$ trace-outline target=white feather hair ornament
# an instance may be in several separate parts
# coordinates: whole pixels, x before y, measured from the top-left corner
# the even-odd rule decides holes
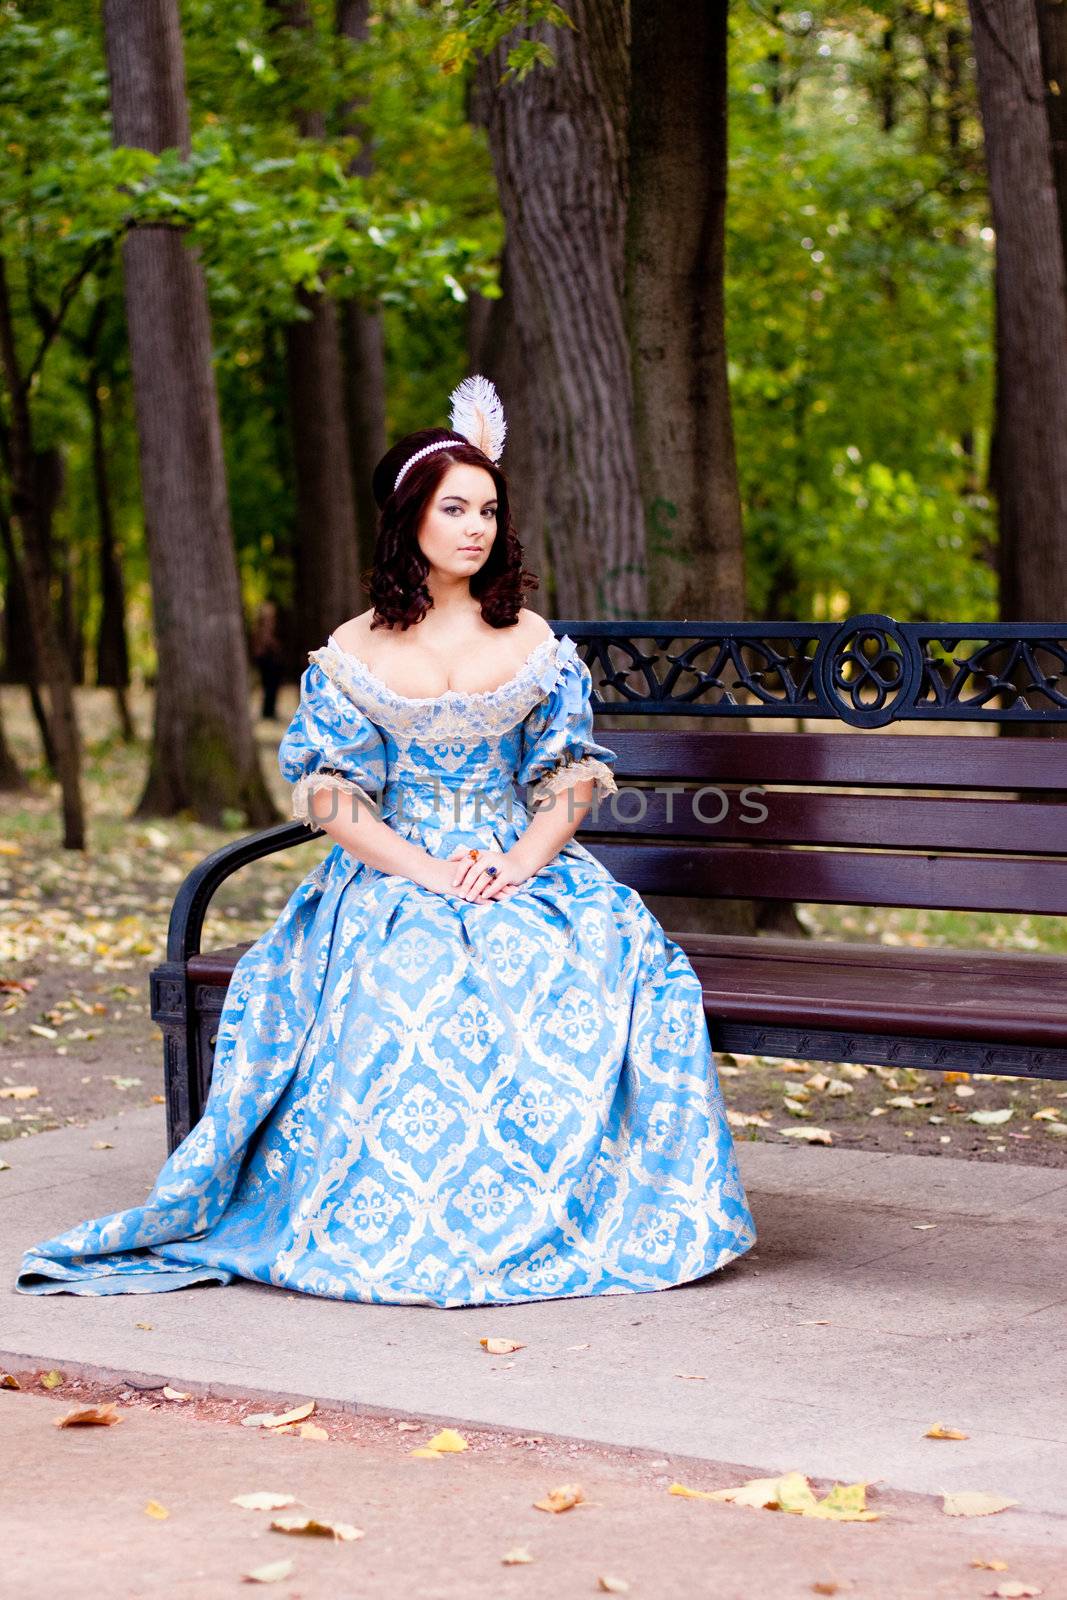
[[[502,404],[493,383],[482,375],[474,375],[465,379],[451,392],[451,430],[462,435],[493,462],[497,462],[502,454],[506,433],[506,425]],[[414,453],[401,467],[394,484],[394,493],[408,470],[417,461],[429,454],[447,447],[452,440],[435,441]]]
[[[506,435],[506,424],[502,404],[493,383],[482,375],[474,375],[462,381],[450,396],[452,406],[450,420],[453,431],[463,434],[471,443],[495,463],[501,456]]]

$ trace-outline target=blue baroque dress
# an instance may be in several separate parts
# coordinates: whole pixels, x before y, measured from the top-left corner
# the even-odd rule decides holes
[[[237,960],[221,1017],[210,1089],[203,1116],[166,1161],[145,1204],[76,1226],[26,1252],[15,1286],[24,1293],[145,1293],[242,1278],[336,1299],[449,1307],[658,1290],[712,1273],[756,1241],[708,1037],[697,974],[639,897],[574,838],[506,899],[476,904],[368,866],[336,845],[296,888],[274,924]],[[512,678],[495,690],[418,699],[398,695],[333,639],[309,656],[298,707],[278,750],[297,816],[309,821],[308,794],[322,785],[379,808],[389,826],[443,859],[459,844],[509,849],[530,821],[516,781],[534,807],[590,776],[598,799],[614,792],[613,753],[593,739],[590,670],[566,635],[544,639]]]

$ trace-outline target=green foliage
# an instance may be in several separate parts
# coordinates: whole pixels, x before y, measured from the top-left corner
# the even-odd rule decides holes
[[[750,614],[826,617],[861,608],[908,616],[991,618],[995,613],[993,506],[984,488],[992,401],[992,255],[972,83],[965,82],[954,146],[918,38],[900,43],[897,126],[881,127],[880,79],[871,64],[883,41],[878,14],[825,8],[770,25],[743,13],[732,26],[731,151],[726,284],[729,368],[748,543]],[[935,26],[965,25],[966,17],[943,6]]]

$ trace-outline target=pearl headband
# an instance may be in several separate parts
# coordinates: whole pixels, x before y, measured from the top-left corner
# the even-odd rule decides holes
[[[501,402],[493,384],[483,376],[475,375],[464,380],[451,394],[451,427],[495,464],[500,459],[506,434],[506,425]],[[394,494],[408,469],[417,461],[434,452],[454,445],[456,440],[439,440],[426,446],[411,455],[401,467],[394,484]]]

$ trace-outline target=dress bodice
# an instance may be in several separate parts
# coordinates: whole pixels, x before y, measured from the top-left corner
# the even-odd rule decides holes
[[[446,853],[458,840],[479,839],[505,848],[525,826],[528,814],[515,785],[530,785],[533,805],[589,775],[603,793],[616,789],[609,765],[615,754],[592,738],[591,676],[569,635],[546,637],[507,682],[489,691],[448,691],[435,697],[408,697],[391,690],[365,663],[340,647],[332,635],[325,646],[310,653],[298,711],[279,748],[280,769],[294,786],[294,814],[311,822],[306,800],[313,787],[326,786],[364,794],[397,831],[416,839],[434,854]]]

